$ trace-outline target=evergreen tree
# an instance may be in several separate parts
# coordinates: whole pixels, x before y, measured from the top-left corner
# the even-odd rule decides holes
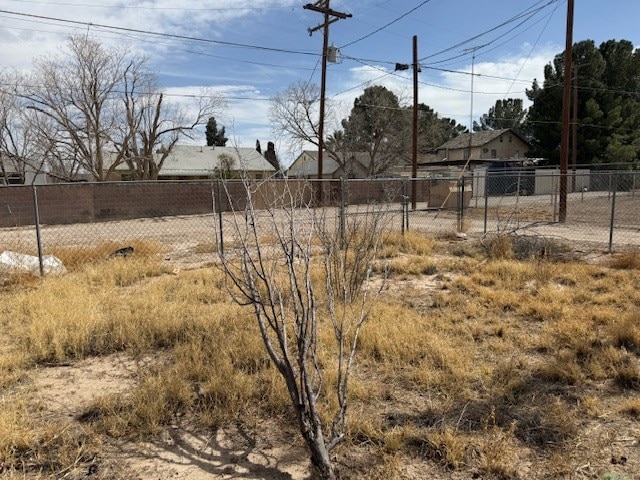
[[[221,129],[218,129],[217,124],[215,117],[209,117],[206,127],[206,136],[207,146],[225,146],[228,139],[225,135],[225,129],[224,125]]]
[[[409,138],[405,125],[406,110],[400,108],[398,97],[391,91],[382,86],[373,86],[365,89],[364,93],[354,101],[354,105],[348,118],[342,121],[342,126],[344,130],[344,141],[350,151],[357,152],[368,152],[370,161],[368,167],[369,175],[375,175],[387,171],[397,160]]]
[[[445,117],[439,117],[439,114],[426,104],[418,104],[418,151],[421,153],[427,153],[436,148],[467,130],[463,125],[459,124],[453,119]],[[410,124],[406,128],[411,129]]]
[[[577,163],[626,162],[637,161],[640,150],[640,101],[638,97],[640,90],[640,51],[633,48],[632,42],[610,40],[596,47],[592,39],[576,43],[573,48],[573,62],[575,66],[572,75],[578,84]],[[553,61],[545,67],[543,85],[536,80],[527,92],[528,98],[534,102],[528,113],[527,128],[532,137],[533,154],[558,162],[560,151],[562,96],[564,76],[564,53],[557,55]]]
[[[517,132],[520,131],[526,117],[527,112],[523,107],[523,103],[522,99],[516,98],[507,98],[509,99],[497,100],[495,106],[491,107],[488,113],[484,114],[480,119],[479,123],[474,121],[473,130],[477,131],[496,130],[508,128],[512,129]]]

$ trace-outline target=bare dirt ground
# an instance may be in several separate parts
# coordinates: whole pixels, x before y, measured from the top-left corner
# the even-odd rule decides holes
[[[309,464],[306,452],[296,436],[286,431],[276,422],[267,421],[248,430],[237,426],[230,426],[211,432],[194,432],[184,425],[172,425],[158,438],[151,442],[140,443],[128,442],[102,445],[100,464],[102,471],[98,472],[84,466],[61,477],[79,479],[100,473],[100,478],[115,478],[131,480],[156,480],[160,479],[197,480],[216,478],[240,478],[250,480],[302,480],[309,477]],[[40,369],[33,374],[30,386],[43,416],[56,421],[67,421],[72,429],[81,425],[81,416],[98,396],[125,394],[135,383],[139,369],[158,359],[152,358],[134,359],[124,354],[119,353],[103,357],[91,358],[67,365]]]

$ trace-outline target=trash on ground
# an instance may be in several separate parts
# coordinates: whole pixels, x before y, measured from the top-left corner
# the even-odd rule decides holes
[[[4,251],[0,256],[0,272],[7,273],[16,273],[20,272],[29,273],[36,275],[40,275],[40,267],[39,258],[36,256],[10,251]],[[45,275],[61,275],[67,272],[61,260],[54,256],[50,255],[42,256],[42,261],[43,271]]]

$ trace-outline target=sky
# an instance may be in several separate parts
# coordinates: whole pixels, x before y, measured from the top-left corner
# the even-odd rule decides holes
[[[270,99],[297,81],[320,83],[323,31],[308,32],[323,21],[323,15],[302,7],[308,2],[293,0],[201,0],[197,2],[178,0],[56,0],[0,0],[0,69],[28,70],[39,55],[61,55],[70,34],[85,33],[109,45],[115,45],[146,55],[170,101],[191,109],[192,95],[206,90],[226,98],[226,107],[216,115],[218,126],[224,125],[232,146],[251,147],[259,139],[265,149],[267,141],[274,141],[283,163],[288,164],[301,152],[292,151],[286,138],[275,132],[269,119]],[[543,79],[543,67],[564,50],[567,13],[567,0],[330,0],[331,9],[352,15],[329,26],[329,43],[338,48],[337,62],[327,65],[327,99],[339,114],[324,129],[329,133],[339,126],[338,120],[347,116],[355,98],[368,86],[383,85],[398,95],[403,105],[409,105],[413,97],[412,71],[394,71],[396,63],[412,64],[412,37],[417,36],[419,65],[419,101],[467,126],[489,110],[500,98],[522,98],[528,107],[525,91],[535,78]],[[602,41],[627,39],[639,47],[640,0],[575,0],[573,42],[592,38],[598,46]],[[204,133],[190,143],[205,144]]]

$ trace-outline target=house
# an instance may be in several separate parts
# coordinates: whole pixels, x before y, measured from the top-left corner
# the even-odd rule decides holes
[[[366,152],[359,152],[341,153],[339,158],[345,160],[340,163],[330,156],[328,152],[324,152],[323,157],[322,179],[337,179],[341,177],[347,178],[358,179],[369,177],[370,155]],[[288,177],[293,178],[318,178],[318,151],[304,150],[296,159],[289,168],[287,172]],[[390,175],[396,174],[396,170],[403,171],[406,167],[407,161],[402,159],[397,162],[398,164],[390,167],[388,171]]]
[[[498,159],[521,158],[525,157],[529,149],[529,143],[517,133],[511,129],[501,129],[499,130],[492,130],[461,134],[445,143],[436,149],[436,159],[453,161],[458,160],[467,160],[470,158],[475,160],[490,159]]]
[[[251,178],[260,179],[272,176],[277,172],[274,166],[260,153],[253,148],[245,147],[224,147],[216,146],[212,147],[191,145],[175,145],[165,160],[158,174],[158,180],[190,180],[209,179],[221,176],[238,178],[243,172]],[[116,173],[112,179],[128,180],[134,178],[127,163],[123,163],[116,168]]]
[[[24,162],[15,162],[9,157],[0,153],[0,185],[43,185],[48,183],[48,174],[30,163]]]

